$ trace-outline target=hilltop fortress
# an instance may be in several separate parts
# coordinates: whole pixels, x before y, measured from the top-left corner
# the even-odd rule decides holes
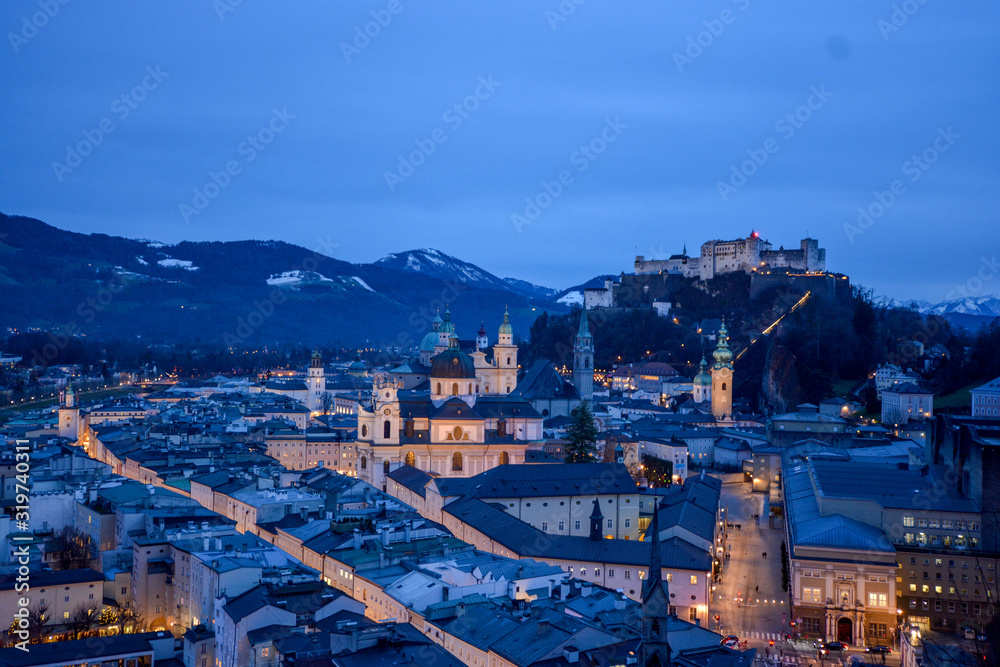
[[[679,274],[685,277],[707,280],[721,274],[736,272],[753,273],[766,273],[770,271],[786,269],[806,273],[822,273],[826,271],[826,250],[819,247],[818,240],[810,238],[801,240],[799,249],[787,250],[782,247],[776,250],[755,231],[746,238],[728,241],[714,240],[702,244],[700,256],[690,258],[685,251],[666,259],[646,259],[642,255],[635,258],[635,275],[670,274]]]

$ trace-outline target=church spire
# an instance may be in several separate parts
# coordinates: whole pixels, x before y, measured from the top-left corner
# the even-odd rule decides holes
[[[670,606],[670,596],[668,582],[662,579],[661,572],[662,567],[659,534],[659,520],[660,504],[657,500],[654,504],[653,519],[649,530],[652,530],[650,563],[648,575],[643,583],[641,607],[642,621],[642,637],[640,646],[641,664],[645,667],[669,667],[673,664],[668,639],[668,627],[671,621]]]
[[[643,603],[657,586],[661,582],[666,588],[666,583],[661,581],[661,574],[662,566],[660,549],[659,528],[659,501],[654,502],[654,508],[652,522],[648,530],[652,531],[651,545],[652,545],[648,575],[643,584]]]
[[[578,341],[582,338],[590,338],[591,334],[589,330],[589,326],[587,310],[585,307],[582,311],[578,333],[577,335]]]

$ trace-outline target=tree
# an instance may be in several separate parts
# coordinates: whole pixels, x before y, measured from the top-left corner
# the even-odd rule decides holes
[[[134,601],[128,600],[121,604],[115,613],[109,615],[108,622],[110,634],[131,634],[143,632],[145,628],[146,623],[141,609],[135,606]]]
[[[53,556],[52,561],[60,570],[78,569],[88,567],[97,556],[97,548],[90,536],[74,528],[66,528],[54,537],[49,546],[49,551]]]
[[[643,471],[643,476],[647,479],[651,486],[669,486],[673,480],[673,463],[651,455],[643,455],[642,459]]]
[[[72,639],[78,639],[86,637],[100,624],[100,606],[93,601],[88,604],[82,604],[75,609],[66,624],[72,635]]]
[[[598,431],[594,423],[593,414],[585,401],[571,411],[572,422],[567,430],[567,437],[569,441],[566,447],[566,455],[565,459],[567,463],[588,463],[596,461],[596,447]]]

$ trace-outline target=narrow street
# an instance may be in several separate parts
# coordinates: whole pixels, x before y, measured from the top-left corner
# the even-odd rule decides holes
[[[782,520],[776,518],[772,528],[765,508],[766,496],[760,493],[750,493],[748,484],[725,482],[722,488],[721,507],[729,518],[725,542],[731,558],[723,564],[721,581],[716,585],[710,610],[709,629],[724,635],[735,635],[757,649],[761,664],[839,665],[851,655],[859,655],[873,663],[881,664],[881,657],[867,656],[862,649],[851,648],[840,657],[820,661],[812,641],[794,643],[784,641],[783,636],[789,629],[789,594],[781,588],[781,544],[784,538]],[[899,656],[895,652],[887,657],[886,665],[899,665]],[[752,516],[756,514],[760,516],[756,521]],[[715,615],[720,617],[716,624]]]

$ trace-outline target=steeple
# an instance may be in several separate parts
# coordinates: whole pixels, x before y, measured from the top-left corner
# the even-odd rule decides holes
[[[440,331],[449,334],[454,331],[454,326],[451,321],[450,308],[446,306],[443,321],[441,326]]]
[[[668,627],[670,620],[670,598],[668,582],[661,575],[662,563],[660,550],[659,521],[660,504],[657,500],[654,504],[652,524],[648,530],[652,530],[649,570],[643,584],[641,607],[642,611],[642,624],[641,663],[644,667],[668,667],[672,664],[670,647],[668,641]]]
[[[682,254],[684,257],[688,257],[687,256],[686,242],[683,246]]]
[[[590,540],[598,541],[602,539],[602,533],[603,515],[600,508],[599,499],[595,498],[593,503],[594,507],[590,516]]]
[[[579,327],[574,346],[573,381],[581,400],[589,401],[593,399],[593,382],[594,370],[593,361],[594,353],[593,340],[589,328],[588,315],[585,307],[582,311]]]

